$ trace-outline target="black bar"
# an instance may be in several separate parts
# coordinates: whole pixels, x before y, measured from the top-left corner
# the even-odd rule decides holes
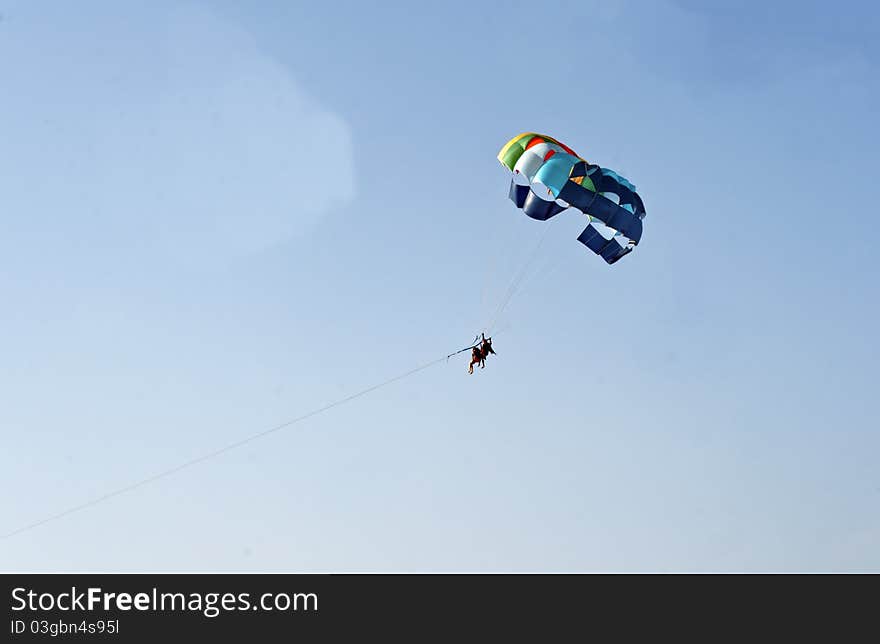
[[[8,608],[5,629],[10,642],[67,639],[122,642],[231,641],[342,641],[436,641],[518,641],[526,632],[534,633],[540,642],[593,640],[616,641],[692,632],[710,641],[734,631],[758,638],[773,632],[790,638],[798,630],[814,635],[824,628],[839,642],[847,632],[859,633],[861,624],[875,633],[877,575],[759,575],[471,574],[238,574],[9,574],[3,576]]]

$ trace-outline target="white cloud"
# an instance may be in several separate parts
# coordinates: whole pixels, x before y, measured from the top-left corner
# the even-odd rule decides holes
[[[308,230],[323,214],[352,200],[355,191],[351,134],[345,120],[321,106],[301,88],[285,67],[264,53],[244,29],[198,5],[170,8],[157,3],[133,15],[109,3],[87,2],[72,10],[70,5],[10,12],[0,25],[0,73],[5,85],[0,110],[0,185],[6,206],[0,214],[0,227],[30,236],[38,229],[44,234],[88,239],[96,245],[142,247],[182,260],[213,261],[260,250]]]

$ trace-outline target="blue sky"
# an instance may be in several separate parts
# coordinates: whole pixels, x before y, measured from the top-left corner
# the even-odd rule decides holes
[[[880,10],[868,3],[730,3],[720,10],[689,2],[535,2],[331,4],[202,2],[0,2],[0,253],[1,394],[3,534],[310,411],[464,346],[488,319],[547,225],[527,219],[506,199],[508,178],[494,155],[511,136],[526,130],[545,132],[633,180],[646,203],[645,235],[636,252],[609,268],[574,240],[585,223],[571,212],[556,218],[529,274],[495,327],[497,356],[470,378],[463,358],[452,360],[235,451],[0,543],[0,570],[780,571],[880,570],[877,383],[878,266],[870,227],[876,171]]]

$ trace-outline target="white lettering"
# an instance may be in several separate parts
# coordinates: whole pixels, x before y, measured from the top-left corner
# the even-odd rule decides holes
[[[11,610],[17,611],[24,610],[27,606],[27,604],[23,598],[18,595],[26,590],[23,588],[15,588],[12,593],[12,597],[14,601],[20,602],[17,608],[14,604]]]
[[[135,609],[143,611],[149,609],[150,603],[150,596],[145,593],[137,593],[134,598],[134,605]]]

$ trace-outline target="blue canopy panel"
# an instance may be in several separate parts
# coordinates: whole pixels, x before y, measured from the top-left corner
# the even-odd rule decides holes
[[[636,187],[629,181],[612,170],[605,168],[600,168],[601,174],[617,183],[619,185],[634,193],[636,191]]]
[[[517,208],[522,208],[524,204],[527,195],[530,191],[530,186],[517,184],[514,180],[511,180],[509,195],[510,199],[514,202]]]
[[[544,221],[565,210],[565,208],[559,205],[554,201],[548,201],[543,199],[534,192],[530,186],[523,186],[511,181],[510,191],[509,195],[511,199],[517,207],[522,209],[525,214],[534,219]]]
[[[585,213],[599,220],[603,223],[619,232],[637,244],[641,238],[643,227],[641,217],[636,213],[623,206],[617,204],[601,194],[587,189],[569,180],[561,191],[559,198]]]
[[[577,239],[591,250],[602,257],[609,265],[614,263],[632,251],[634,247],[633,243],[624,245],[620,242],[618,237],[614,236],[609,239],[603,236],[591,222],[577,238]]]
[[[544,164],[536,172],[532,180],[534,182],[538,182],[546,186],[550,189],[554,198],[559,196],[565,185],[569,180],[573,167],[582,162],[578,157],[565,153],[557,153],[545,160]]]
[[[617,175],[609,176],[603,173],[607,170],[602,168],[600,173],[595,173],[590,176],[599,193],[611,193],[617,196],[618,200],[618,205],[627,209],[631,212],[638,213],[641,202],[634,190],[631,189],[632,185],[627,182],[624,184],[616,180]]]

